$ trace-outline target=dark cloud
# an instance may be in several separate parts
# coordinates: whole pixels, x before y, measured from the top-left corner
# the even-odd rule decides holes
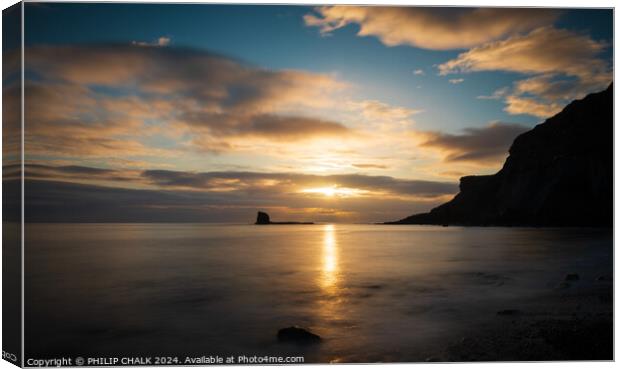
[[[21,149],[22,145],[21,128],[21,81],[17,82],[8,82],[11,80],[6,77],[6,73],[10,73],[11,70],[4,69],[5,78],[3,82],[2,100],[3,104],[2,113],[2,123],[3,163],[19,163],[21,159]]]
[[[105,175],[107,176],[117,172],[116,170],[110,169],[97,168],[82,166],[73,165],[67,166],[59,166],[55,167],[42,165],[33,164],[29,164],[25,167],[28,169],[40,169],[48,170],[52,172],[61,173],[75,174],[79,174],[87,176],[98,176]]]
[[[364,190],[385,194],[418,196],[423,197],[436,197],[455,193],[458,189],[456,183],[418,180],[400,179],[388,176],[375,176],[360,174],[317,175],[296,173],[270,173],[243,171],[229,171],[197,172],[166,170],[133,170],[96,168],[81,166],[50,166],[38,164],[27,164],[25,167],[26,179],[64,180],[72,182],[114,181],[127,182],[151,186],[160,189],[182,189],[209,192],[262,191],[286,195],[299,190],[312,187],[334,186]]]
[[[252,123],[250,132],[270,137],[289,138],[298,136],[305,137],[316,135],[338,135],[345,134],[349,131],[346,127],[339,123],[304,117],[289,117],[270,115],[262,115],[255,118]]]
[[[357,168],[364,169],[387,169],[387,166],[385,165],[376,164],[366,163],[356,163],[352,164],[352,166]]]
[[[194,191],[130,189],[61,182],[38,180],[25,180],[25,210],[26,222],[231,222],[250,223],[254,221],[257,209],[266,210],[276,219],[307,220],[322,222],[338,221],[365,222],[376,222],[409,215],[413,212],[426,211],[446,200],[440,198],[423,201],[394,198],[353,198],[344,200],[307,198],[303,197],[295,198],[276,193],[259,197],[243,192],[225,193]],[[3,181],[6,190],[17,189],[22,185],[19,180]],[[8,199],[7,207],[11,207],[11,201],[18,205],[17,199]]]
[[[270,114],[248,115],[239,115],[224,113],[194,113],[182,115],[183,121],[197,128],[208,128],[210,133],[219,136],[256,136],[274,139],[301,139],[319,136],[330,136],[345,135],[351,132],[347,127],[337,122],[328,121],[309,117],[291,116],[281,116]]]
[[[372,176],[357,174],[322,175],[313,175],[294,173],[268,173],[246,172],[215,172],[197,173],[163,170],[147,170],[142,173],[143,177],[147,178],[154,184],[164,187],[179,187],[203,190],[216,189],[222,187],[241,189],[245,190],[253,188],[270,191],[274,188],[287,188],[287,191],[298,188],[321,187],[335,185],[339,187],[351,188],[397,195],[412,195],[424,197],[438,196],[455,193],[457,189],[456,183],[398,179],[388,176]]]
[[[465,161],[483,163],[496,162],[507,156],[508,150],[514,139],[520,134],[531,128],[518,124],[504,123],[496,122],[485,127],[479,128],[468,128],[464,129],[462,134],[449,134],[437,132],[432,132],[428,133],[428,139],[421,145],[440,149],[444,154],[445,161]]]
[[[423,211],[444,201],[458,190],[456,183],[396,179],[388,176],[370,176],[358,174],[326,175],[310,175],[295,173],[222,172],[207,172],[201,173],[165,170],[118,170],[77,166],[50,166],[28,164],[26,168],[26,195],[27,213],[30,221],[115,221],[119,222],[158,221],[178,221],[185,222],[250,221],[257,209],[266,209],[281,217],[322,221],[352,221],[371,222],[384,220],[396,216],[405,216],[415,210]],[[356,196],[329,198],[323,195],[305,193],[303,189],[333,187],[361,190]],[[6,186],[13,181],[4,181]]]
[[[71,165],[67,166],[52,166],[36,164],[27,164],[24,168],[25,177],[31,179],[48,179],[74,181],[72,180],[93,181],[124,182],[138,182],[139,171],[132,170],[110,169]]]
[[[238,171],[202,172],[192,172],[168,170],[149,170],[107,169],[78,166],[51,166],[36,164],[29,164],[25,166],[26,178],[53,180],[64,180],[74,182],[112,181],[127,182],[132,182],[136,184],[147,185],[160,189],[181,189],[208,192],[260,192],[284,194],[289,194],[307,188],[333,186],[357,189],[394,195],[428,197],[442,196],[455,193],[457,189],[456,183],[401,179],[385,176],[373,176],[361,174],[345,174],[319,175],[296,173],[270,173]]]
[[[233,221],[239,219],[236,211],[212,211],[220,206],[225,206],[222,201],[204,194],[186,194],[178,192],[128,189],[60,182],[32,180],[27,180],[25,184],[25,214],[27,222],[202,222]],[[8,187],[19,185],[17,181],[3,183]]]

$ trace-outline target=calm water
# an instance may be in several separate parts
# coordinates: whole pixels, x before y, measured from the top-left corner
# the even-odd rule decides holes
[[[551,290],[570,272],[579,272],[583,286],[602,274],[612,274],[612,236],[610,231],[590,230],[353,225],[298,225],[275,226],[185,224],[27,224],[26,229],[26,357],[55,357],[61,354],[88,356],[151,355],[304,355],[307,362],[352,361],[403,361],[422,360],[435,349],[494,316],[497,310],[515,307]],[[325,338],[323,343],[308,348],[276,342],[277,329],[293,325],[305,326]]]

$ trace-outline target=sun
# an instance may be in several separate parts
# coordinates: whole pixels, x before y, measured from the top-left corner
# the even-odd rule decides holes
[[[318,189],[320,193],[321,193],[328,197],[333,197],[336,193],[336,189],[334,188],[329,187],[327,188],[322,188]]]
[[[335,186],[313,188],[305,189],[300,192],[304,193],[313,194],[317,194],[332,198],[335,197],[350,197],[359,195],[362,191],[357,189],[340,187],[333,185]]]

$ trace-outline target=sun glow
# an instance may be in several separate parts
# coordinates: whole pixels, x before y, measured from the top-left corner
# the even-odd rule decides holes
[[[335,286],[338,279],[338,252],[334,225],[330,224],[324,226],[323,253],[322,259],[323,263],[322,268],[322,287],[328,292],[333,292]]]
[[[335,186],[327,187],[311,188],[302,190],[301,193],[314,194],[318,194],[323,195],[327,197],[349,197],[358,196],[364,192],[364,191],[352,188],[339,187],[334,185]]]

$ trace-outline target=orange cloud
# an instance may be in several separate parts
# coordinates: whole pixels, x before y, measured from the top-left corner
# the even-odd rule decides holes
[[[28,128],[27,137],[31,153],[52,155],[153,156],[165,156],[177,150],[192,148],[219,151],[232,148],[230,140],[245,136],[256,136],[272,140],[309,140],[319,137],[348,135],[352,131],[341,123],[311,116],[320,108],[335,106],[334,94],[346,88],[346,84],[328,75],[289,70],[273,71],[249,66],[232,59],[201,51],[183,49],[140,47],[136,45],[114,45],[110,46],[82,46],[30,47],[26,52],[26,68],[41,76],[41,80],[29,83],[26,91]],[[157,135],[176,138],[177,148],[165,149],[145,146],[144,140]],[[158,44],[166,44],[166,40],[158,40]]]
[[[606,61],[599,57],[600,53],[608,47],[607,43],[593,40],[585,35],[551,27],[545,27],[534,30],[528,34],[515,36],[499,41],[491,42],[474,48],[461,54],[456,58],[439,65],[440,74],[445,75],[456,73],[483,71],[508,71],[534,75],[534,77],[515,82],[512,89],[505,87],[488,96],[480,98],[504,98],[506,105],[504,110],[510,114],[527,114],[543,118],[548,117],[560,111],[562,106],[572,100],[580,98],[589,93],[606,87],[612,80],[611,68]]]
[[[442,75],[459,72],[484,71],[508,71],[524,73],[559,73],[584,78],[608,71],[608,66],[606,62],[598,58],[598,54],[607,47],[606,43],[595,41],[586,36],[563,30],[550,27],[544,27],[535,30],[526,35],[517,35],[504,40],[492,42],[474,48],[461,54],[456,58],[440,65],[439,70]]]
[[[523,114],[531,115],[542,118],[550,117],[562,110],[563,106],[557,103],[542,102],[536,99],[524,97],[516,95],[511,95],[506,97],[505,101],[506,103],[505,111],[510,114],[516,115]]]
[[[166,156],[165,150],[149,148],[136,139],[134,135],[143,125],[142,117],[127,105],[122,105],[126,110],[111,111],[105,106],[110,101],[101,101],[87,87],[71,84],[49,84],[38,82],[27,82],[25,86],[25,129],[24,136],[27,155],[63,155],[77,157],[100,156],[111,157],[134,155]]]
[[[391,105],[375,100],[363,100],[365,101],[351,102],[348,104],[354,109],[359,111],[366,119],[377,121],[401,121],[410,119],[414,115],[423,112],[419,109],[413,109]]]
[[[321,33],[326,34],[350,24],[360,25],[358,36],[376,36],[387,46],[408,45],[423,48],[440,50],[469,48],[513,34],[531,30],[537,27],[549,24],[555,20],[559,14],[557,10],[547,9],[507,8],[442,8],[420,7],[328,6],[315,9],[317,14],[308,14],[304,16],[305,25],[319,27]]]

